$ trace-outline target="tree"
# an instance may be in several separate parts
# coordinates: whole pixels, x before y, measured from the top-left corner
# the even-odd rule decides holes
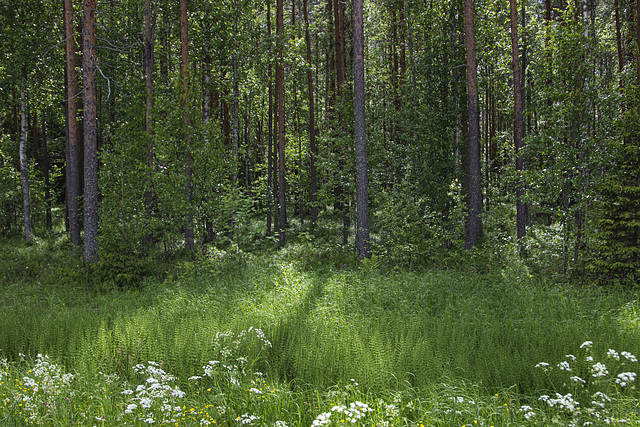
[[[312,68],[311,45],[309,26],[309,22],[307,6],[307,0],[303,0],[303,10],[305,26],[306,55],[307,65],[308,98],[309,106],[309,129],[310,151],[310,177],[311,209],[312,214],[311,217],[312,226],[316,225],[318,217],[318,208],[317,203],[318,199],[317,188],[316,165],[317,149],[315,133],[315,115],[314,90]]]
[[[185,142],[185,170],[186,182],[185,187],[188,201],[186,217],[185,232],[185,248],[188,250],[194,250],[194,229],[193,206],[194,193],[193,184],[193,159],[191,150],[188,90],[189,55],[188,42],[188,27],[187,4],[186,0],[180,0],[180,29],[181,51],[181,72],[183,96],[183,102],[184,114],[183,118]]]
[[[153,148],[152,113],[154,105],[153,92],[153,71],[155,51],[155,27],[157,14],[158,0],[155,3],[155,10],[152,18],[151,13],[151,0],[145,0],[144,13],[145,26],[144,39],[144,66],[146,93],[145,130],[147,134],[147,141],[146,145],[147,157],[146,167],[145,212],[147,221],[150,222],[153,210],[153,163],[154,159]],[[148,229],[144,239],[146,247],[151,243],[151,236]]]
[[[369,231],[368,169],[367,163],[366,140],[365,105],[364,45],[363,0],[354,0],[354,33],[353,37],[354,47],[354,119],[356,162],[356,246],[358,259],[371,258],[370,248]]]
[[[71,243],[76,247],[81,245],[81,230],[79,212],[80,182],[79,165],[79,136],[77,118],[77,92],[76,53],[77,47],[75,42],[74,19],[74,13],[72,0],[64,0],[64,9],[65,48],[66,62],[66,126],[67,130],[66,157],[66,195],[69,230]]]
[[[272,189],[274,165],[273,164],[274,139],[273,126],[273,98],[272,75],[272,70],[271,51],[272,47],[271,36],[271,0],[267,0],[267,31],[268,41],[267,54],[269,59],[268,68],[268,138],[267,165],[267,183],[266,187],[267,193],[267,202],[266,235],[269,236],[272,234],[272,217],[274,194]]]
[[[20,90],[20,126],[19,153],[23,199],[23,220],[25,239],[27,243],[31,243],[33,233],[31,219],[31,200],[29,180],[29,165],[27,157],[27,133],[28,129],[27,112],[27,102],[23,87]]]
[[[512,59],[514,99],[514,142],[516,157],[516,220],[517,238],[520,245],[521,254],[524,250],[524,244],[523,240],[526,233],[526,216],[524,200],[524,184],[522,180],[522,173],[524,169],[523,146],[524,123],[523,112],[523,103],[520,66],[517,26],[518,13],[516,0],[510,0],[510,16]]]
[[[480,156],[480,144],[479,109],[477,79],[474,14],[473,0],[465,0],[464,5],[465,27],[465,38],[467,65],[468,136],[468,176],[469,182],[468,193],[468,212],[465,243],[465,248],[470,249],[475,245],[482,232],[482,202]]]
[[[285,245],[286,209],[285,178],[285,105],[284,76],[284,63],[283,40],[284,27],[283,4],[283,0],[277,0],[276,24],[277,46],[276,87],[278,127],[278,160],[279,180],[278,184],[279,194],[279,222],[278,227],[279,243],[280,247]]]
[[[84,231],[84,261],[90,263],[97,262],[99,258],[98,233],[98,172],[97,139],[96,90],[96,34],[97,12],[96,0],[84,0],[83,52],[83,84],[84,144]]]

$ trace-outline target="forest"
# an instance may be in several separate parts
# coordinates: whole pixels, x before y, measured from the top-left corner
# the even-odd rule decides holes
[[[552,425],[640,424],[637,356],[640,352],[640,310],[637,281],[640,277],[640,1],[614,0],[143,0],[24,0],[0,3],[0,394],[0,423],[8,425],[270,425],[277,426],[358,424],[371,426]]]

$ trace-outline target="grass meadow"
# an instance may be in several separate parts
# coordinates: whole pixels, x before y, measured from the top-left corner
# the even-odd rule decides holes
[[[194,261],[175,259],[151,264],[143,279],[133,286],[119,287],[94,278],[102,272],[84,267],[61,242],[52,239],[30,246],[7,238],[0,243],[0,426],[89,426],[198,425],[313,426],[350,424],[368,426],[515,426],[640,424],[637,356],[640,356],[640,307],[637,290],[551,281],[515,262],[476,267],[398,269],[375,260],[358,263],[340,247],[320,252],[312,243],[292,243],[280,251],[266,250],[258,256],[211,250]]]

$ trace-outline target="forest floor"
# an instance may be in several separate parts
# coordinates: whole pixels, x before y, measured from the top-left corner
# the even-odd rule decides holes
[[[406,269],[371,259],[360,263],[338,246],[321,251],[311,242],[299,241],[279,250],[263,250],[253,254],[207,248],[196,260],[174,258],[155,262],[139,276],[131,273],[125,286],[111,279],[129,271],[126,266],[89,268],[72,256],[66,242],[50,238],[28,247],[16,239],[2,239],[0,249],[0,425],[103,426],[160,424],[175,425],[242,425],[293,426],[357,424],[371,426],[499,426],[640,424],[640,392],[637,381],[640,346],[640,306],[637,290],[553,281],[516,264],[479,269],[462,267]]]

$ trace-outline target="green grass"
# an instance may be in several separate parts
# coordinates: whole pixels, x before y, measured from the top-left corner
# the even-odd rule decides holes
[[[308,425],[332,407],[363,401],[371,409],[358,423],[365,425],[547,425],[554,420],[564,424],[604,423],[605,417],[638,424],[638,391],[634,382],[623,388],[614,382],[619,372],[638,372],[637,363],[605,356],[609,349],[640,355],[640,317],[637,291],[555,283],[530,275],[522,265],[412,271],[393,269],[373,260],[359,265],[340,248],[318,250],[313,243],[293,243],[283,250],[241,257],[214,249],[197,261],[174,260],[152,266],[150,273],[134,287],[123,289],[103,285],[98,269],[89,270],[69,254],[65,244],[53,240],[27,247],[15,239],[0,242],[0,356],[4,361],[0,367],[0,425],[143,425],[149,410],[160,424],[163,400],[172,406],[171,425],[198,425],[203,421],[237,426],[252,415],[260,417],[251,424]],[[164,385],[185,392],[184,397],[158,396],[147,413],[125,413],[126,406],[140,401],[141,396],[121,393],[147,383],[148,374],[132,367],[157,362],[166,374]],[[72,382],[49,394],[26,387],[25,377],[36,379],[37,354],[47,355],[60,372],[74,374]],[[563,404],[549,405],[538,397],[570,394],[582,404],[571,413]],[[572,371],[588,382],[580,385],[557,366],[569,353],[576,356]],[[597,360],[606,363],[610,374],[605,378],[593,377],[589,367]],[[603,410],[591,403],[599,390],[612,399]],[[209,376],[203,375],[203,366],[214,360],[221,362]],[[339,424],[349,413],[335,410],[331,419]],[[257,328],[264,332],[268,345],[254,335]],[[540,362],[550,362],[550,371],[535,367]],[[581,343],[590,340],[594,345],[580,350]],[[40,403],[26,411],[27,401]]]

